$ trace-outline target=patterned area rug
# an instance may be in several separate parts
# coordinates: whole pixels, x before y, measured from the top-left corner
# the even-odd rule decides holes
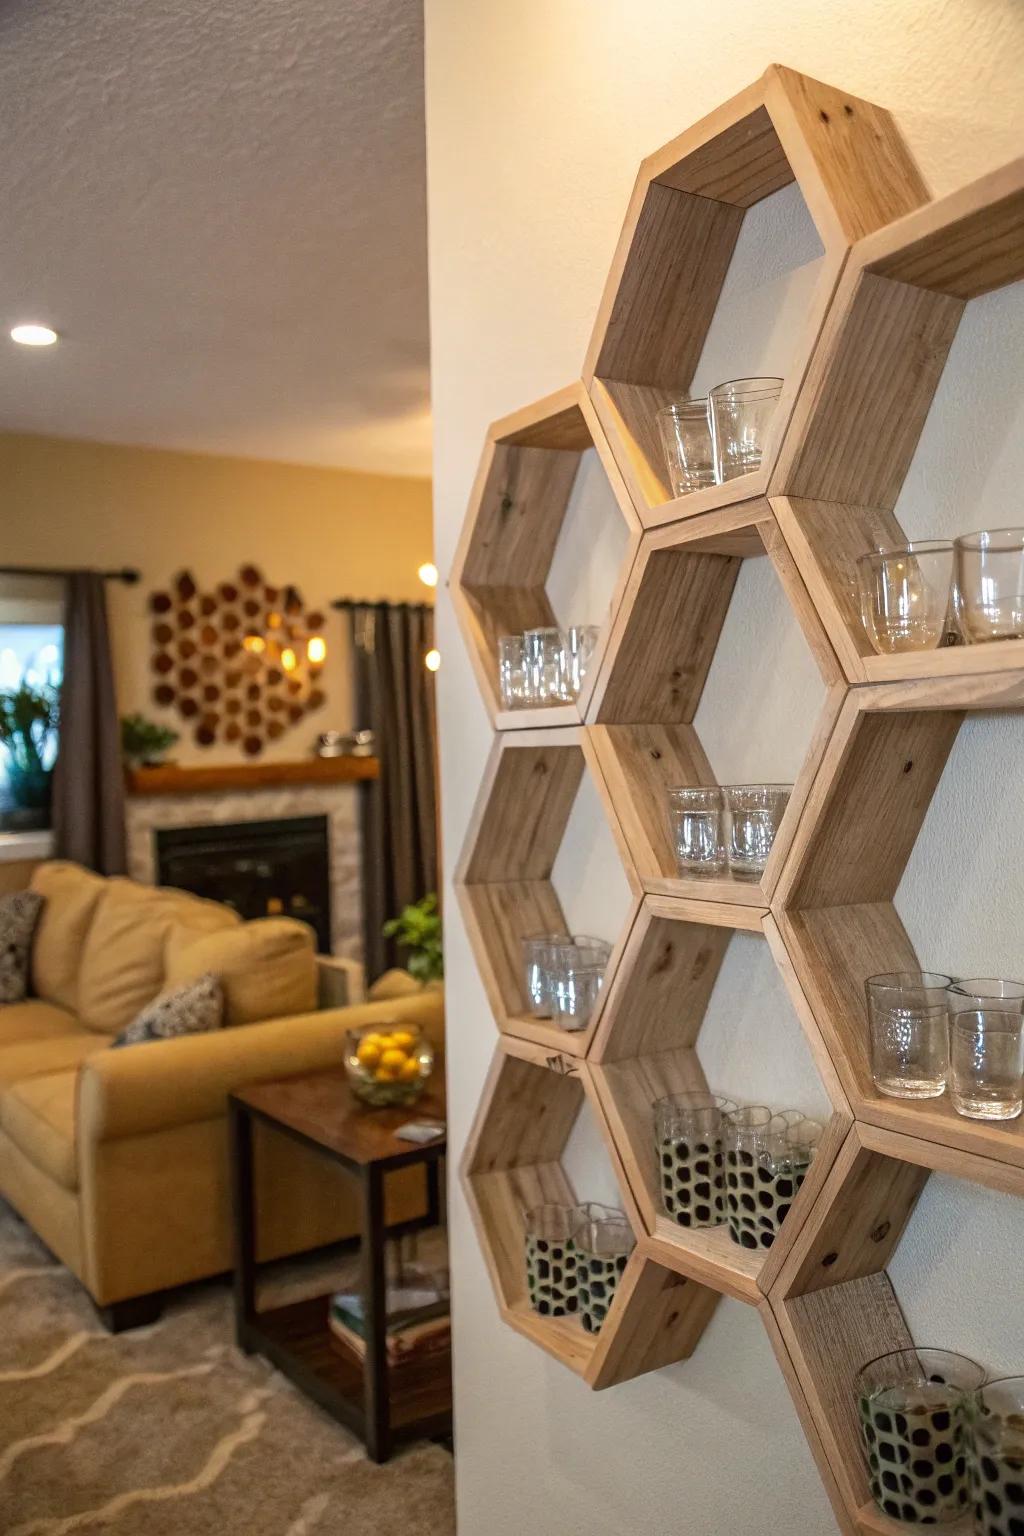
[[[104,1333],[83,1290],[0,1200],[0,1531],[5,1536],[63,1536],[78,1532],[117,1536],[451,1536],[455,1531],[452,1459],[440,1445],[414,1444],[380,1468],[367,1461],[362,1445],[259,1359],[244,1356],[233,1347],[230,1292],[222,1283],[193,1288],[149,1328],[112,1337]]]

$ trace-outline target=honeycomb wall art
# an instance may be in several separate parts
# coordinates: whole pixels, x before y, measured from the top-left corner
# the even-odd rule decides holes
[[[322,675],[327,656],[324,611],[308,609],[295,585],[271,586],[254,564],[243,564],[234,577],[202,590],[190,570],[181,570],[166,588],[150,594],[152,695],[154,703],[177,714],[197,746],[231,745],[250,758],[325,704]]]
[[[885,110],[778,66],[642,163],[579,382],[494,424],[488,434],[452,575],[454,605],[492,723],[499,727],[454,879],[497,1035],[494,1060],[461,1165],[462,1180],[503,1321],[599,1389],[692,1355],[723,1294],[754,1307],[763,1321],[845,1536],[899,1536],[915,1489],[886,1478],[879,1508],[859,1443],[854,1377],[867,1360],[914,1343],[888,1269],[931,1173],[1024,1197],[1024,1121],[963,1120],[944,1099],[896,1100],[874,1090],[867,1056],[866,977],[920,964],[894,899],[963,721],[984,729],[1005,712],[1024,713],[1024,639],[874,656],[861,628],[850,578],[857,553],[907,543],[895,509],[964,308],[973,298],[1024,279],[1024,158],[933,202]],[[809,1053],[829,1107],[814,1158],[768,1252],[747,1253],[717,1228],[691,1230],[666,1217],[650,1107],[660,1095],[707,1086],[701,1056],[719,1037],[704,1019],[729,946],[765,954],[789,1000],[792,1040]],[[827,699],[763,880],[678,880],[663,820],[666,787],[717,782],[692,723],[743,560],[768,560],[818,667]],[[747,208],[796,181],[824,247],[824,261],[759,470],[682,496],[669,495],[653,421],[658,407],[688,391]],[[590,683],[577,709],[502,713],[495,689],[497,634],[548,618],[542,592],[579,449],[596,445],[631,534]],[[565,923],[550,881],[573,795],[584,776],[592,777],[629,878],[634,904],[607,964],[601,1001],[588,1027],[572,1036],[527,1012],[520,938]],[[597,1342],[570,1316],[545,1316],[530,1306],[523,1207],[578,1200],[562,1157],[578,1115],[594,1117],[605,1140],[637,1244]],[[974,1529],[969,1515],[944,1528],[961,1536]]]

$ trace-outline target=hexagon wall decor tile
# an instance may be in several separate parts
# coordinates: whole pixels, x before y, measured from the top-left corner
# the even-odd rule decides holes
[[[760,80],[643,161],[610,271],[583,373],[631,496],[647,527],[765,493],[774,456],[849,248],[854,241],[927,201],[928,191],[887,111],[776,64]],[[825,252],[803,334],[790,361],[766,459],[755,473],[674,499],[666,480],[654,414],[662,405],[685,394],[694,376],[746,210],[794,181],[798,182]]]
[[[453,603],[483,698],[493,723],[502,729],[579,724],[606,641],[608,623],[639,543],[640,525],[586,391],[577,383],[491,425],[479,467],[451,577]],[[625,549],[618,580],[579,702],[512,711],[502,707],[498,683],[498,640],[501,635],[559,623],[548,589],[556,549],[586,451],[594,448],[626,530]]]
[[[852,251],[810,366],[770,487],[773,507],[835,648],[851,680],[876,681],[1024,668],[1024,639],[876,656],[860,618],[854,559],[869,549],[899,547],[909,537],[899,522],[899,500],[964,311],[973,299],[1024,280],[1024,157],[860,240]],[[966,401],[955,418],[966,437],[970,430]],[[961,532],[978,526],[966,505]],[[934,526],[913,531],[915,537],[936,536]]]
[[[823,1183],[853,1120],[847,1102],[770,916],[764,910],[700,901],[646,897],[612,982],[587,1063],[603,1111],[611,1155],[621,1181],[631,1189],[643,1227],[653,1237],[652,1250],[682,1273],[751,1305],[760,1303],[780,1268]],[[761,1234],[762,1246],[751,1250],[732,1240],[727,1226],[685,1226],[665,1212],[662,1184],[665,1177],[656,1144],[652,1103],[665,1095],[708,1088],[700,1037],[708,1016],[718,1014],[714,1028],[722,1028],[722,1010],[710,1007],[727,951],[737,932],[767,943],[783,980],[787,1027],[804,1036],[830,1111],[816,1155],[800,1188],[779,1193],[792,1206],[772,1242]],[[744,1101],[729,1080],[712,1082],[713,1091]],[[775,1002],[766,995],[759,1007],[770,1008]],[[766,1192],[760,1206],[769,1206],[773,1195]]]
[[[989,1158],[951,1151],[933,1142],[857,1123],[846,1140],[820,1196],[772,1287],[770,1299],[785,1351],[779,1360],[794,1390],[794,1400],[827,1483],[837,1485],[849,1529],[865,1536],[900,1536],[913,1509],[905,1503],[913,1480],[901,1487],[901,1468],[889,1472],[881,1491],[892,1507],[891,1516],[875,1507],[860,1444],[855,1380],[860,1367],[885,1353],[914,1345],[887,1270],[930,1173],[941,1172],[1008,1193],[1024,1193],[1019,1176]],[[944,1493],[942,1456],[912,1469],[916,1480],[931,1493]],[[975,1529],[972,1517],[940,1526],[954,1536],[966,1536]]]
[[[507,732],[496,737],[455,878],[455,886],[478,968],[499,1030],[570,1055],[585,1056],[604,1000],[585,1029],[571,1032],[528,1013],[521,939],[532,934],[571,932],[552,875],[589,757],[584,730],[577,728]],[[606,980],[613,974],[636,909],[633,905],[620,932],[599,932],[597,936],[613,944]]]
[[[579,1113],[599,1112],[584,1062],[507,1036],[499,1045],[462,1163],[462,1179],[503,1320],[578,1374],[595,1390],[610,1386],[683,1359],[693,1351],[719,1300],[717,1293],[657,1262],[641,1237],[617,1288],[607,1319],[597,1335],[586,1333],[577,1318],[541,1316],[528,1304],[523,1211],[538,1203],[576,1204],[577,1195],[561,1160]],[[629,1217],[638,1231],[635,1211],[625,1189]]]
[[[612,824],[617,827],[624,855],[645,891],[764,906],[775,883],[799,817],[815,764],[829,736],[845,689],[839,668],[764,497],[646,534],[618,612],[588,712],[588,737]],[[666,792],[670,787],[719,782],[693,724],[723,631],[742,561],[766,556],[779,580],[826,690],[824,708],[761,881],[679,877],[667,818]],[[742,708],[739,700],[734,712],[742,730]]]
[[[858,1120],[1005,1163],[1024,1184],[1024,1121],[977,1121],[956,1114],[948,1097],[912,1100],[883,1096],[872,1081],[864,984],[868,976],[922,967],[894,900],[966,714],[985,716],[1024,709],[1024,672],[858,687],[849,692],[808,797],[805,813],[771,905],[778,927]],[[941,955],[924,963],[936,967]]]

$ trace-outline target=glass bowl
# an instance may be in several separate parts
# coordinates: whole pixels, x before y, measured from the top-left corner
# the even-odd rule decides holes
[[[412,1104],[420,1097],[434,1067],[434,1048],[417,1025],[397,1022],[364,1027],[347,1031],[345,1065],[352,1092],[360,1099],[375,1107]]]

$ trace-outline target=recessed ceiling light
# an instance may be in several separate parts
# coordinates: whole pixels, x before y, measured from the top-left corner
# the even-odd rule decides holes
[[[54,345],[58,340],[58,333],[50,327],[32,323],[15,325],[10,332],[11,339],[18,344],[34,347],[44,347]]]

